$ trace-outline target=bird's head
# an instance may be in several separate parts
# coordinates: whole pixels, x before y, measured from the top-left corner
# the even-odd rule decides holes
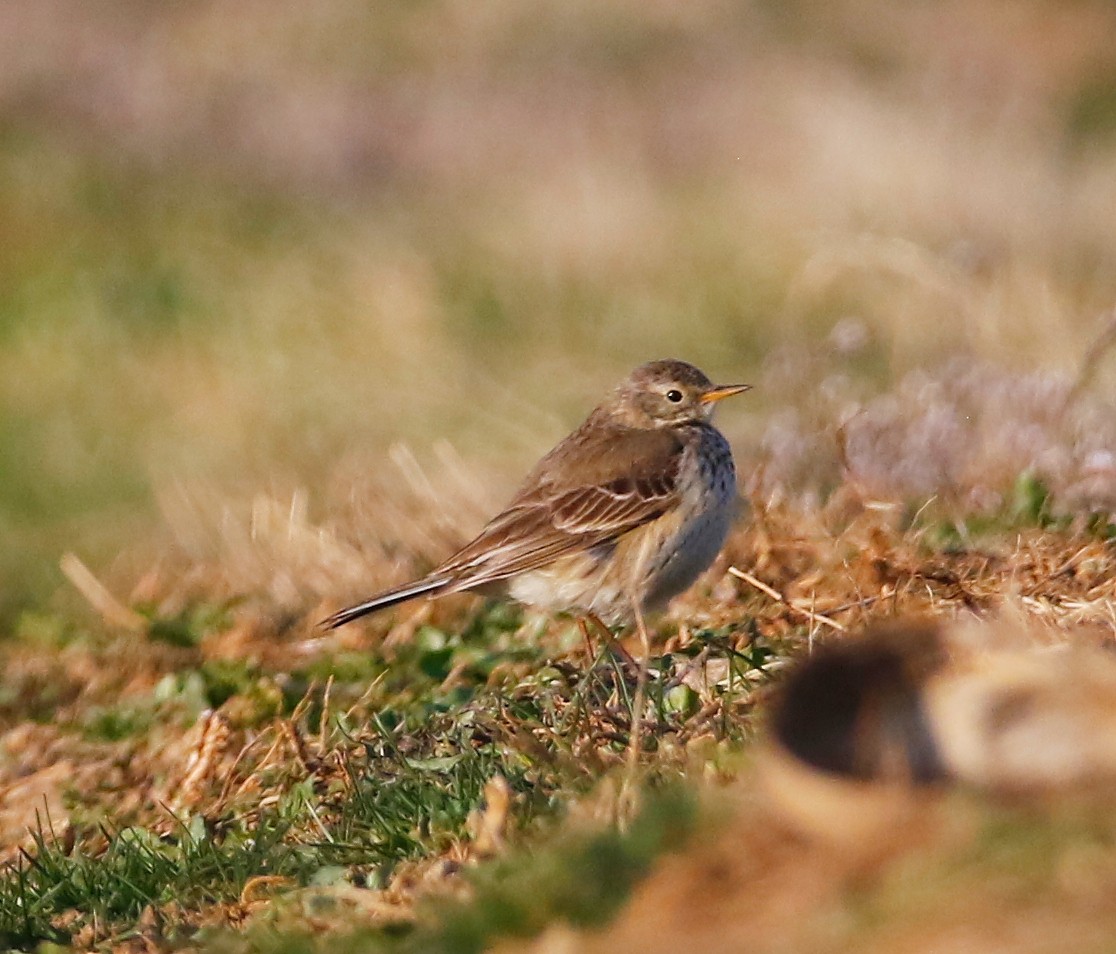
[[[613,412],[615,417],[629,426],[648,428],[668,427],[688,423],[705,422],[710,420],[716,403],[722,399],[749,390],[751,385],[714,385],[704,373],[694,366],[679,360],[668,359],[650,362],[635,369],[617,389],[613,398]]]

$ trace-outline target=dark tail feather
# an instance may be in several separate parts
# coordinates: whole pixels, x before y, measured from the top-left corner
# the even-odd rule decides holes
[[[438,591],[450,581],[447,577],[436,577],[422,580],[382,593],[368,600],[345,609],[323,620],[319,625],[326,629],[333,629],[376,611],[399,604],[421,595]]]

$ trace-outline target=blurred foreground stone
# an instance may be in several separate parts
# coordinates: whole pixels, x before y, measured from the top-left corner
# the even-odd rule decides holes
[[[760,777],[776,812],[808,832],[838,841],[858,842],[917,809],[925,792],[959,784],[1001,795],[1052,797],[1101,791],[1116,778],[1116,657],[1101,648],[1066,643],[1045,646],[1022,626],[1017,632],[1007,623],[947,627],[914,621],[881,627],[860,638],[825,647],[801,663],[786,683],[771,718],[769,740],[761,759]]]

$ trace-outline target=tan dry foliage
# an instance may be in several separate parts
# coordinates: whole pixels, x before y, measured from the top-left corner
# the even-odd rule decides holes
[[[1073,633],[1017,618],[992,625],[965,623],[963,632],[943,633],[945,654],[924,685],[930,724],[961,789],[943,779],[922,787],[902,779],[858,780],[811,768],[768,739],[752,768],[712,799],[723,815],[681,852],[662,857],[615,921],[599,931],[581,931],[556,923],[530,944],[499,942],[491,950],[537,954],[594,954],[615,951],[791,952],[1000,951],[1017,953],[1108,950],[1116,925],[1116,859],[1111,850],[1116,712],[1116,660],[1108,650],[1072,644]],[[993,833],[1007,819],[1015,828],[1010,841]],[[963,754],[956,745],[958,734],[971,744]],[[964,694],[969,705],[948,706]]]
[[[951,555],[927,551],[916,533],[901,530],[896,509],[874,505],[852,492],[836,497],[835,511],[808,514],[786,507],[761,508],[732,538],[723,557],[707,579],[673,606],[667,649],[687,645],[697,627],[721,627],[747,621],[752,630],[792,653],[849,638],[819,621],[824,617],[851,632],[880,619],[917,614],[955,624],[997,614],[1017,634],[1042,647],[1074,644],[1105,648],[1113,645],[1116,557],[1108,544],[1085,536],[1028,530],[1004,536],[981,549]],[[237,727],[237,696],[220,712],[205,714],[193,728],[160,727],[158,734],[121,743],[78,742],[60,730],[14,724],[5,736],[0,771],[0,816],[5,824],[7,858],[26,840],[20,833],[36,823],[28,792],[47,801],[56,827],[66,824],[59,800],[64,791],[90,808],[108,809],[124,822],[160,830],[174,824],[164,805],[214,818],[230,808],[243,818],[275,802],[292,781],[308,777],[345,784],[342,752],[354,742],[306,730],[297,716],[256,727]],[[747,774],[732,788],[742,805],[740,831],[682,857],[664,859],[613,930],[625,943],[666,943],[674,916],[692,933],[699,922],[712,950],[729,950],[744,937],[796,938],[796,943],[837,944],[845,896],[868,871],[890,871],[891,843],[876,830],[870,843],[887,858],[852,861],[851,853],[814,842],[764,808],[753,775]],[[75,715],[96,702],[148,693],[162,675],[206,658],[254,658],[270,669],[338,646],[302,637],[320,610],[278,631],[272,615],[249,602],[234,611],[233,627],[192,649],[173,649],[129,636],[102,647],[51,652],[9,648],[9,671],[16,680],[57,679],[74,687],[65,711]],[[476,818],[477,843],[402,869],[395,883],[383,894],[359,893],[339,905],[336,926],[367,918],[410,917],[414,896],[429,890],[457,890],[452,874],[464,861],[501,851],[503,825],[497,788],[488,811]],[[716,748],[721,712],[714,687],[724,674],[699,654],[678,677],[697,692],[702,706],[682,731],[664,744],[660,757],[700,766]],[[402,609],[390,627],[377,619],[342,636],[348,649],[401,637],[431,615],[442,625],[460,625],[472,603],[466,598],[440,606],[418,604]],[[604,718],[591,721],[574,751],[585,767],[602,773],[619,760],[609,754],[612,729]],[[228,924],[268,909],[271,888],[232,908],[176,915],[192,922],[212,918]],[[173,601],[221,573],[216,562],[178,579],[150,585],[159,599]],[[545,740],[507,722],[498,728],[507,742],[538,758],[550,750]],[[616,793],[605,787],[579,810],[589,818],[614,818]],[[956,627],[958,660],[997,650],[995,641],[969,645],[966,626]],[[769,692],[760,684],[738,701],[731,718],[748,718]],[[936,824],[919,797],[918,811],[902,810],[904,832]],[[318,911],[310,890],[301,901],[292,895],[290,913]],[[527,620],[537,639],[554,640],[559,630]],[[575,950],[595,950],[595,939],[577,937]],[[831,917],[803,917],[832,904]],[[744,579],[727,572],[728,566],[747,567]],[[897,854],[919,852],[903,838]]]

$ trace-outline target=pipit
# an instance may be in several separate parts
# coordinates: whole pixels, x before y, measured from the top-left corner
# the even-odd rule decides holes
[[[638,367],[586,420],[537,464],[505,510],[490,521],[478,536],[421,579],[389,590],[327,618],[322,625],[332,628],[416,597],[464,591],[503,592],[523,603],[548,610],[561,610],[615,624],[636,621],[646,644],[643,611],[658,609],[691,585],[722,548],[733,518],[737,494],[735,470],[729,442],[710,422],[715,402],[749,389],[749,385],[716,386],[696,367],[678,360],[660,360]]]

